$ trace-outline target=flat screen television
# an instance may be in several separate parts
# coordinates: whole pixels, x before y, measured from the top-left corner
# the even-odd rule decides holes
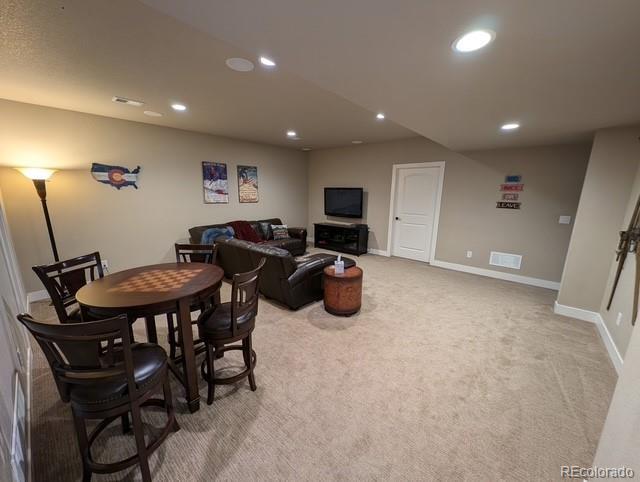
[[[362,218],[363,192],[363,188],[346,188],[324,187],[324,211],[326,215],[330,216],[356,218]]]

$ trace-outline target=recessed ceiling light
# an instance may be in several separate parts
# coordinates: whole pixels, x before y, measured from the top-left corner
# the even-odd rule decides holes
[[[361,140],[352,140],[352,142],[351,140],[352,144],[361,144],[364,142]]]
[[[297,137],[297,133],[295,131],[291,130],[290,130],[285,134],[290,138],[295,138]]]
[[[225,63],[231,69],[235,71],[242,72],[248,72],[254,70],[254,64],[249,60],[242,58],[228,58]]]
[[[511,122],[513,123],[508,123],[504,124],[501,126],[501,130],[505,131],[509,131],[518,129],[520,126],[520,124],[516,122]]]
[[[162,117],[163,114],[162,114],[158,112],[147,110],[146,109],[143,113],[148,116],[153,117]]]
[[[172,109],[173,109],[176,111],[186,111],[187,109],[187,107],[183,104],[178,103],[175,103],[171,104]]]
[[[475,51],[484,47],[490,43],[495,37],[495,32],[488,30],[474,30],[476,31],[469,32],[456,39],[452,45],[453,49],[458,52],[465,53]]]
[[[313,149],[310,147],[302,147],[301,150],[304,151],[310,151]]]
[[[266,57],[261,56],[260,59],[259,58],[261,64],[267,67],[275,67],[276,65],[276,63],[272,60]]]
[[[383,113],[378,113],[376,116],[377,119],[380,120],[384,120],[385,118],[385,114]]]

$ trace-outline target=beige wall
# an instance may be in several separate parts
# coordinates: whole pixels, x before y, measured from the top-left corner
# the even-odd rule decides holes
[[[615,277],[618,264],[615,259],[614,245],[610,245],[606,253],[609,258],[610,264],[599,311],[619,351],[624,359],[627,347],[633,328],[631,323],[636,271],[636,254],[629,254],[625,262],[610,310],[606,309]],[[623,231],[627,229],[640,193],[640,167],[636,174],[626,208],[624,218],[619,229]],[[636,164],[640,166],[640,150],[639,148]],[[620,324],[617,323],[618,313],[621,313]]]
[[[190,226],[240,219],[252,219],[278,216],[291,226],[307,226],[307,161],[304,152],[138,123],[0,100],[0,165],[13,166],[32,160],[54,166],[83,166],[56,173],[47,185],[48,201],[61,258],[67,258],[98,250],[109,261],[112,271],[171,259],[173,242],[187,238]],[[42,290],[41,284],[31,272],[31,265],[52,261],[41,207],[32,182],[13,169],[0,167],[0,188],[4,195],[7,213],[27,291]],[[226,205],[203,204],[201,161],[227,162],[229,171],[230,203]],[[93,180],[89,171],[92,162],[123,165],[130,168],[142,167],[138,190],[129,187],[119,190]],[[256,204],[238,204],[236,164],[258,165],[260,202]]]
[[[439,161],[446,161],[444,186],[436,252],[436,259],[444,261],[554,281],[560,280],[565,256],[573,225],[559,225],[559,215],[575,215],[590,149],[589,145],[570,145],[494,150],[459,154],[425,138],[415,138],[407,140],[316,151],[309,156],[309,223],[328,221],[323,210],[323,187],[328,186],[346,186],[365,187],[364,221],[371,229],[368,247],[386,251],[393,164]],[[495,209],[495,203],[499,198],[499,185],[507,174],[522,174],[525,185],[521,211]],[[513,270],[489,266],[488,261],[490,250],[504,251],[523,255],[522,270]],[[474,252],[470,260],[465,255],[468,249]]]
[[[612,268],[619,230],[623,227],[640,159],[640,144],[638,140],[640,128],[628,128],[607,129],[596,132],[573,233],[568,252],[561,287],[558,298],[560,304],[596,312],[600,310]],[[610,328],[617,331],[615,325]]]
[[[637,453],[640,446],[640,393],[640,330],[636,329],[632,335],[625,358],[625,362],[613,395],[609,410],[597,449],[593,465],[601,467],[617,467],[626,466],[635,471],[635,479],[640,473],[640,458]],[[612,478],[607,480],[621,480]]]

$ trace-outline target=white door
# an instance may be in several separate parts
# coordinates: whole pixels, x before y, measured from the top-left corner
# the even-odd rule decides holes
[[[441,167],[401,167],[397,169],[396,178],[395,207],[392,222],[393,233],[391,255],[426,262],[430,260],[431,247],[435,225],[436,211],[441,171]]]

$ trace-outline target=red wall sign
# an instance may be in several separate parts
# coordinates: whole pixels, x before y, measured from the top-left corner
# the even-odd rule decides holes
[[[502,191],[519,191],[517,192],[523,191],[524,184],[501,184],[500,189]]]

